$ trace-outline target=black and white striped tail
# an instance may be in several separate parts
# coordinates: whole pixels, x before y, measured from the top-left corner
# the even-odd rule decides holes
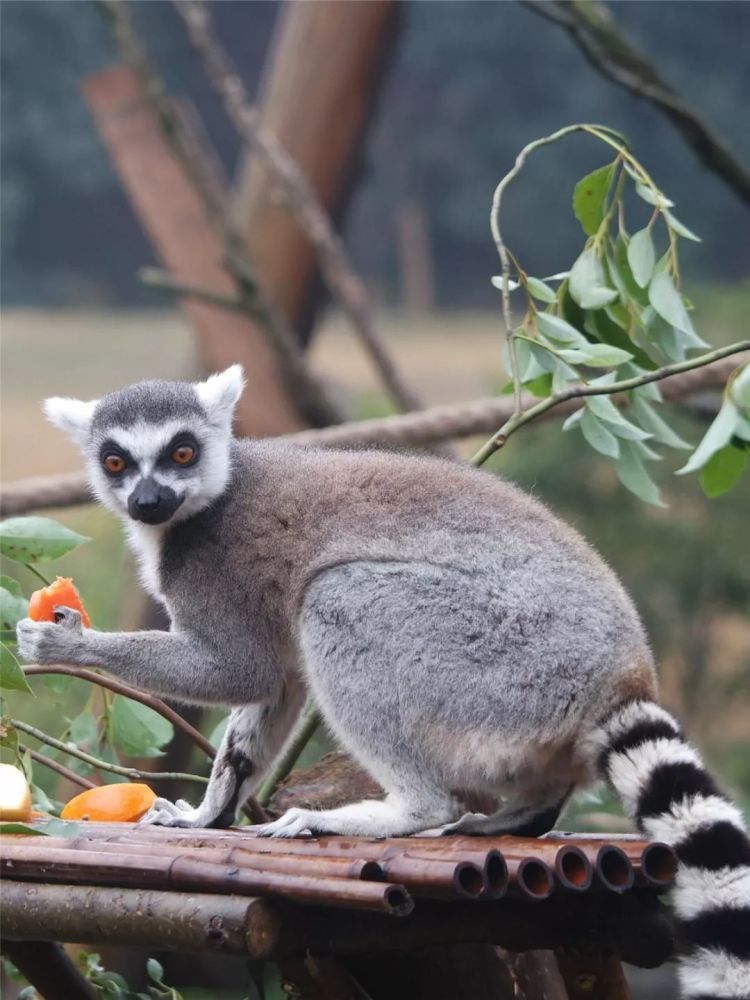
[[[684,741],[677,723],[665,710],[650,701],[632,701],[622,705],[601,724],[597,734],[602,773],[618,793],[627,812],[647,836],[674,846],[679,862],[673,899],[685,948],[678,967],[683,996],[688,1000],[750,1000],[750,840],[740,811],[717,787],[696,751]]]

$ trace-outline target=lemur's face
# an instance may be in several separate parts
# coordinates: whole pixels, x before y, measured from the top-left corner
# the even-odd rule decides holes
[[[45,412],[50,420],[68,432],[80,446],[86,458],[90,483],[98,499],[117,514],[148,525],[162,525],[172,520],[184,519],[204,508],[223,492],[229,477],[232,414],[244,384],[240,366],[235,366],[198,384],[156,381],[139,383],[90,402],[53,397],[45,402]]]

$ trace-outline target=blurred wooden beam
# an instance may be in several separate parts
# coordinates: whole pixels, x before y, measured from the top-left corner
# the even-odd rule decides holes
[[[287,3],[282,11],[261,86],[261,106],[264,124],[273,131],[307,176],[309,182],[334,221],[340,222],[359,166],[362,143],[387,57],[395,40],[399,17],[398,0],[361,0],[355,3],[342,3],[337,0],[318,0],[314,3]],[[237,223],[247,235],[249,249],[261,282],[295,329],[306,340],[312,324],[320,288],[314,254],[298,226],[275,196],[275,182],[248,152],[239,173],[235,203]]]
[[[138,82],[130,68],[116,67],[87,78],[83,91],[99,130],[139,220],[161,262],[177,282],[200,286],[222,295],[234,295],[235,285],[222,266],[224,249],[195,190],[171,154],[160,128],[145,102]],[[238,429],[240,434],[258,436],[272,435],[300,429],[304,424],[285,388],[280,366],[262,330],[247,316],[192,299],[182,301],[182,309],[197,332],[205,367],[215,371],[239,361],[244,364],[249,384],[238,409]],[[200,141],[196,134],[194,156],[202,156]]]

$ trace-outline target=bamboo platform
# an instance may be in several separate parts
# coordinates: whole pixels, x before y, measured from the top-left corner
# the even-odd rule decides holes
[[[382,839],[330,837],[272,840],[256,837],[250,827],[194,831],[128,824],[84,822],[74,837],[0,836],[3,946],[13,955],[13,943],[84,941],[88,944],[146,945],[154,951],[215,951],[280,962],[306,955],[336,956],[407,951],[433,945],[488,944],[520,953],[532,949],[577,949],[651,968],[669,959],[674,948],[671,920],[658,898],[672,883],[676,865],[671,848],[625,835],[613,837],[556,833],[540,839],[508,837],[435,837]]]

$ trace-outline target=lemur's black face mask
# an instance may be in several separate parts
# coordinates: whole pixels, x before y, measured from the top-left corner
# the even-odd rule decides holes
[[[183,502],[184,497],[180,497],[171,487],[159,483],[153,478],[149,476],[139,480],[137,484],[128,497],[128,511],[132,519],[151,525],[163,524],[171,518]]]

